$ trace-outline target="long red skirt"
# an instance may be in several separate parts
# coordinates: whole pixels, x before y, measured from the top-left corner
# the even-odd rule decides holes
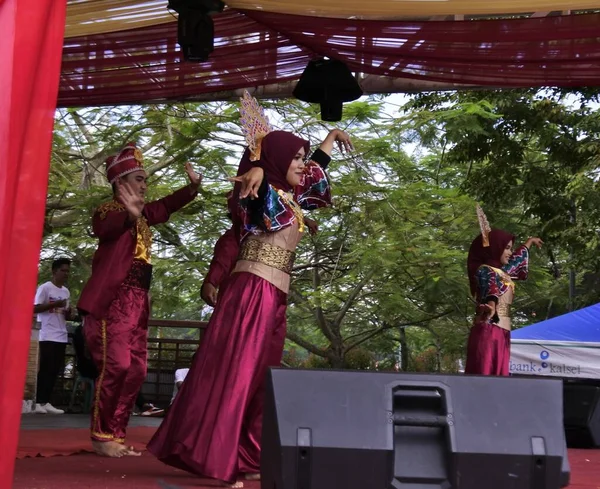
[[[467,358],[465,370],[465,374],[473,374],[503,376],[509,376],[510,342],[510,332],[496,325],[486,322],[479,322],[474,324],[471,329],[468,341],[467,354]]]
[[[246,272],[233,274],[225,284],[226,288],[213,313],[199,349],[195,356],[190,370],[165,419],[148,445],[148,450],[164,463],[203,476],[234,482],[240,473],[258,473],[260,469],[260,445],[265,377],[268,366],[280,366],[285,339],[287,295],[262,278]]]

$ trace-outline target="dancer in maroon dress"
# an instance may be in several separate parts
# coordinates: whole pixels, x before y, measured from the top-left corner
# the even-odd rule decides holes
[[[296,247],[304,230],[302,208],[310,209],[330,204],[330,187],[323,169],[328,164],[335,140],[349,150],[351,144],[346,132],[333,130],[308,162],[304,161],[309,149],[308,142],[288,132],[272,131],[258,141],[249,141],[251,153],[260,158],[249,172],[237,178],[234,201],[241,197],[233,215],[234,226],[239,226],[240,250],[235,267],[218,299],[204,338],[187,377],[169,413],[148,446],[149,451],[165,463],[203,476],[214,478],[231,487],[244,487],[239,475],[256,479],[260,470],[260,448],[265,374],[268,367],[280,365],[285,340],[287,295]]]
[[[514,294],[515,280],[526,280],[528,275],[529,257],[529,250],[533,244],[539,248],[543,243],[540,238],[531,238],[513,252],[512,248],[515,241],[515,236],[501,229],[491,229],[479,205],[477,210],[482,232],[471,244],[468,257],[468,272],[471,291],[478,304],[476,316],[469,335],[465,373],[486,375],[509,376],[509,371],[511,322],[510,309]]]
[[[209,266],[209,270],[203,282],[201,289],[201,298],[209,305],[213,307],[216,305],[219,294],[223,293],[223,286],[233,270],[236,263],[239,250],[239,233],[236,233],[236,226],[231,226],[216,242],[213,253],[213,257]],[[317,222],[304,216],[304,223],[312,235],[316,234],[318,230]],[[246,167],[241,167],[238,176],[241,176],[253,167],[249,165]],[[237,205],[237,198],[234,204]]]
[[[150,203],[144,203],[147,176],[143,166],[141,153],[134,143],[129,143],[118,154],[107,159],[107,177],[114,189],[114,199],[100,206],[93,215],[93,231],[100,241],[92,262],[92,274],[83,290],[77,306],[84,319],[83,327],[86,343],[99,373],[97,381],[91,419],[91,434],[93,449],[100,455],[115,457],[140,454],[124,445],[127,424],[139,390],[146,376],[147,348],[147,324],[149,313],[149,289],[152,271],[151,258],[151,226],[166,222],[172,214],[193,200],[197,194],[201,178],[187,162],[186,168],[191,184],[164,198]]]

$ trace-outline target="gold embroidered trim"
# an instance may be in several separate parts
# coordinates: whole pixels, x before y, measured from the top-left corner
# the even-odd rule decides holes
[[[294,214],[298,223],[300,233],[303,233],[305,228],[304,221],[304,215],[302,209],[298,203],[294,200],[293,196],[292,196],[281,190],[278,190],[277,192],[284,202],[290,207]]]
[[[144,216],[140,216],[136,222],[136,228],[131,231],[134,235],[137,234],[136,239],[136,248],[134,256],[150,264],[151,260],[152,233]]]
[[[106,321],[102,319],[101,324],[102,350],[102,365],[100,373],[96,382],[96,391],[94,400],[92,429],[91,432],[92,437],[107,440],[115,440],[114,435],[102,433],[94,429],[99,427],[99,401],[102,384],[105,376],[107,355],[107,342]]]
[[[247,239],[242,244],[239,254],[238,259],[262,263],[273,268],[280,270],[288,274],[291,273],[296,253],[277,246],[254,239]]]
[[[114,441],[118,443],[124,443],[125,439],[126,438],[117,438],[110,434],[107,434],[96,432],[92,430],[91,434],[93,438],[97,438],[101,439],[97,441],[101,441],[103,440],[110,441]]]
[[[497,305],[496,310],[498,316],[501,317],[506,317],[510,318],[511,316],[511,305],[502,303]]]
[[[104,220],[108,212],[115,211],[121,211],[126,210],[124,206],[118,202],[113,200],[105,203],[101,205],[97,208],[96,212],[100,214],[100,219]]]
[[[143,169],[143,156],[139,148],[136,147],[134,150],[134,158]]]

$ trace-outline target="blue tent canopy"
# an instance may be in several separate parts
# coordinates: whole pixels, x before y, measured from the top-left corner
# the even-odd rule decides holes
[[[567,341],[570,342],[589,342],[600,343],[600,303],[576,311],[512,331],[511,336],[511,340]]]

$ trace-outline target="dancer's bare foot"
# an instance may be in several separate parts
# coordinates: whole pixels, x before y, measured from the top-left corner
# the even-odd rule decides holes
[[[125,456],[141,456],[142,454],[142,453],[135,450],[133,446],[128,446],[130,447],[126,447],[127,451],[125,454]]]
[[[100,442],[101,441],[92,440],[92,446],[95,453],[101,456],[109,457],[114,458],[119,458],[127,454],[128,448],[114,441]]]
[[[233,483],[229,483],[222,481],[221,484],[222,487],[237,489],[240,489],[244,487],[244,485],[242,481],[237,481]]]
[[[249,481],[260,481],[261,479],[260,473],[246,473],[245,475],[245,479]]]

